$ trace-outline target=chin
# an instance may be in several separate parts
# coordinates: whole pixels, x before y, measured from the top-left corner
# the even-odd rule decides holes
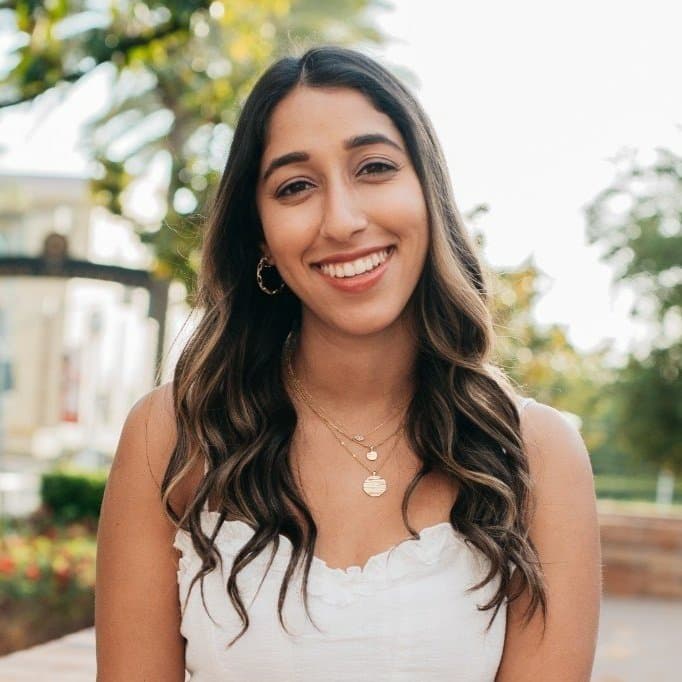
[[[314,315],[323,325],[345,335],[363,337],[377,335],[387,331],[392,328],[397,328],[401,319],[401,310],[397,310],[392,314],[384,305],[380,311],[360,311],[343,316],[338,314],[331,318],[327,315],[323,316]]]

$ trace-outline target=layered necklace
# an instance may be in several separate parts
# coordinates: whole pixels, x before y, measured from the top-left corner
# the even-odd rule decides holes
[[[374,462],[379,458],[378,448],[395,438],[391,454],[395,451],[397,443],[404,430],[404,419],[400,422],[397,428],[385,438],[375,443],[370,443],[369,437],[400,414],[407,405],[402,405],[388,417],[377,426],[363,434],[349,435],[343,427],[331,419],[320,407],[315,405],[313,399],[298,378],[293,367],[292,359],[294,350],[290,335],[285,345],[285,363],[291,386],[298,397],[323,423],[342,447],[370,474],[363,482],[362,489],[368,496],[375,497],[381,496],[387,490],[387,482],[379,473],[389,460],[390,456],[378,467],[369,467],[349,447],[350,443],[366,449],[365,459]]]

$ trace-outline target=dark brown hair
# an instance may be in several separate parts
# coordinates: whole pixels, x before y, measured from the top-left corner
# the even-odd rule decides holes
[[[226,589],[244,625],[234,642],[248,629],[249,618],[237,588],[236,575],[272,543],[276,552],[281,534],[292,542],[292,553],[281,586],[278,602],[279,619],[283,628],[282,609],[290,579],[302,561],[304,568],[304,602],[308,611],[307,584],[318,530],[289,469],[287,454],[298,419],[282,379],[281,358],[286,336],[301,325],[301,303],[287,287],[279,296],[265,296],[256,286],[255,271],[264,237],[255,202],[255,190],[270,117],[277,104],[296,87],[351,88],[363,94],[375,108],[389,116],[402,135],[423,190],[429,218],[430,244],[423,272],[409,303],[418,329],[417,386],[407,414],[407,438],[423,464],[405,493],[401,510],[406,526],[414,537],[419,536],[407,521],[408,500],[420,479],[431,470],[444,472],[459,482],[459,493],[450,515],[451,524],[490,560],[490,571],[474,590],[500,575],[499,591],[480,610],[494,609],[489,628],[505,599],[514,600],[528,587],[527,622],[539,606],[546,621],[546,592],[537,552],[528,535],[532,506],[528,460],[522,444],[516,394],[504,374],[491,361],[493,333],[485,275],[455,204],[445,161],[430,121],[408,89],[386,69],[369,57],[348,49],[324,46],[276,62],[259,79],[243,106],[205,232],[197,302],[202,317],[176,364],[173,387],[178,439],[161,487],[165,508],[175,523],[190,534],[203,564],[189,587],[202,580],[222,559],[213,542],[224,520],[241,519],[255,531],[234,559]],[[201,462],[208,471],[180,519],[171,509],[169,494]],[[217,503],[217,526],[210,537],[203,532],[199,516],[209,497]],[[512,595],[512,569],[522,580]]]

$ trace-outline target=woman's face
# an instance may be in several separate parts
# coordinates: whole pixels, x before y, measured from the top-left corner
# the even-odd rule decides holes
[[[271,117],[257,186],[257,204],[266,242],[262,248],[288,286],[303,303],[303,324],[318,323],[348,334],[363,335],[383,331],[400,318],[421,274],[428,247],[429,234],[427,211],[421,187],[403,139],[390,118],[377,110],[360,92],[346,88],[324,89],[298,86],[277,105]]]

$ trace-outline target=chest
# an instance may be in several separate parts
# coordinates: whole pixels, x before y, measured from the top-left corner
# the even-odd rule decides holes
[[[365,567],[338,571],[314,560],[308,582],[310,618],[306,615],[300,593],[300,576],[293,578],[282,610],[288,632],[281,627],[277,614],[279,591],[290,553],[290,546],[285,539],[266,575],[265,570],[269,557],[261,555],[239,574],[238,585],[249,614],[250,626],[244,635],[232,648],[225,645],[241,630],[241,620],[225,593],[225,583],[235,554],[252,533],[246,524],[234,521],[223,526],[217,539],[224,567],[206,577],[205,598],[214,620],[207,617],[198,588],[192,590],[180,630],[187,641],[187,667],[200,679],[296,681],[326,679],[341,680],[434,680],[469,682],[492,682],[501,656],[505,629],[505,606],[497,615],[489,631],[487,627],[492,611],[480,611],[478,607],[488,601],[497,587],[496,580],[475,591],[469,589],[481,580],[488,567],[446,523],[425,530],[420,541],[409,541],[397,547],[392,553],[374,557]],[[180,597],[185,598],[191,578],[198,567],[188,539],[187,563],[179,573]],[[265,642],[268,655],[263,656]]]
[[[422,463],[405,438],[394,439],[376,448],[377,458],[373,461],[367,458],[368,449],[348,444],[356,459],[347,451],[329,431],[304,422],[295,434],[290,452],[290,467],[316,524],[318,533],[315,554],[333,568],[344,568],[351,565],[364,566],[369,558],[393,546],[410,536],[401,511],[404,496]],[[412,492],[407,509],[407,520],[416,531],[448,520],[458,492],[458,483],[441,472],[433,471],[421,478]],[[385,492],[378,496],[369,496],[362,487],[374,471],[385,483]]]

